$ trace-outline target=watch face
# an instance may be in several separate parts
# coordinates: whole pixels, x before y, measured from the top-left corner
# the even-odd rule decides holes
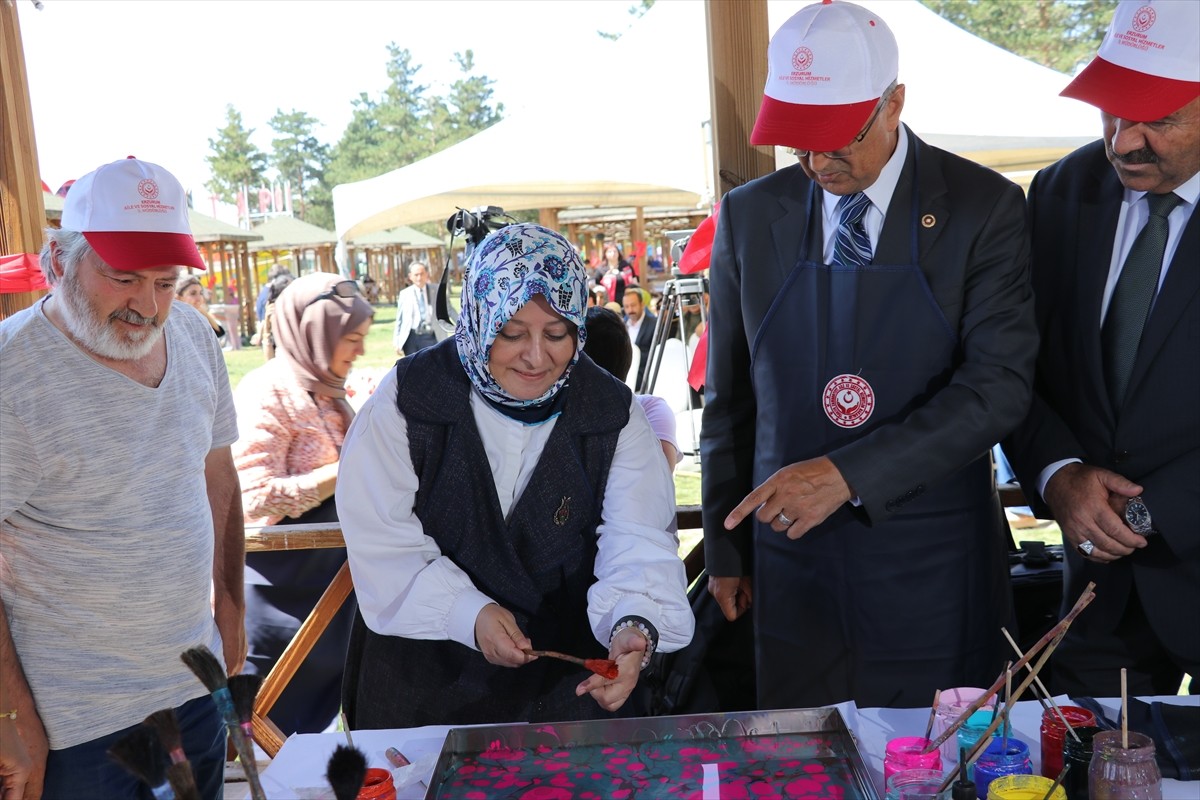
[[[1125,518],[1131,529],[1135,532],[1142,534],[1149,532],[1152,528],[1151,519],[1148,509],[1144,503],[1137,499],[1132,499],[1126,504]]]

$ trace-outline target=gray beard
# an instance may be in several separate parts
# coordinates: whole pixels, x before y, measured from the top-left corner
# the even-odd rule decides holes
[[[64,276],[55,287],[59,313],[69,335],[83,348],[100,357],[120,361],[132,361],[141,359],[149,354],[162,334],[162,329],[154,318],[145,318],[129,310],[114,312],[107,318],[102,318],[89,298],[84,295],[73,274]],[[113,323],[117,319],[144,324],[149,321],[154,326],[138,335],[136,339],[122,338],[115,329]]]

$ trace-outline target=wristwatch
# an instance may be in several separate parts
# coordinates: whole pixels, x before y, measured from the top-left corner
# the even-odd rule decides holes
[[[1128,499],[1126,506],[1124,516],[1127,523],[1134,532],[1144,536],[1150,535],[1153,531],[1151,516],[1147,507],[1140,496]]]

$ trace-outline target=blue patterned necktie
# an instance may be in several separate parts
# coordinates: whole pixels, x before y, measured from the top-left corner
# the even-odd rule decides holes
[[[872,259],[872,247],[862,222],[865,213],[871,206],[871,200],[863,193],[859,192],[841,197],[836,207],[840,214],[838,227],[835,234],[833,264],[840,266],[859,267],[870,263]]]
[[[1169,193],[1161,195],[1146,194],[1150,216],[1133,243],[1120,272],[1101,331],[1106,383],[1114,409],[1121,408],[1144,327],[1157,289],[1169,230],[1168,215],[1182,200],[1177,194]]]

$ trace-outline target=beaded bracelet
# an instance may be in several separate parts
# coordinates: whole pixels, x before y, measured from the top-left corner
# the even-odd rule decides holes
[[[618,633],[625,629],[632,629],[643,636],[648,643],[640,664],[640,670],[644,670],[649,664],[656,647],[656,637],[651,625],[643,619],[630,617],[623,619],[614,626],[610,635],[609,648]]]

